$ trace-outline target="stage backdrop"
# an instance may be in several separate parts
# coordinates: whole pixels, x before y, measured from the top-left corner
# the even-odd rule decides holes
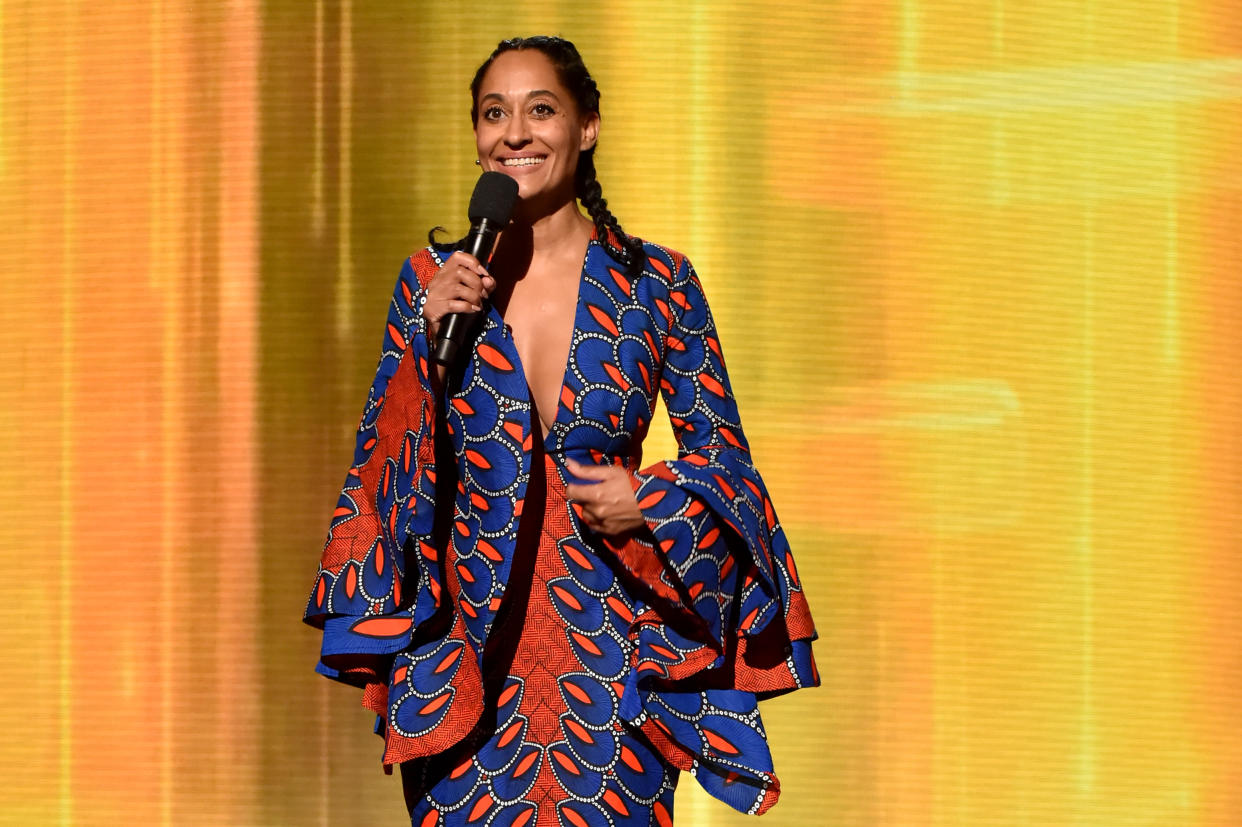
[[[604,90],[599,165],[605,195],[627,229],[689,254],[715,309],[745,426],[798,559],[818,628],[823,687],[772,701],[764,708],[784,795],[765,825],[1209,825],[1242,821],[1242,377],[1242,27],[1235,0],[842,0],[835,2],[370,3],[351,0],[101,2],[4,2],[0,9],[0,539],[7,624],[0,662],[0,821],[13,824],[400,824],[403,803],[356,693],[312,674],[319,636],[299,623],[382,340],[386,306],[401,264],[437,223],[459,234],[475,174],[467,86],[473,70],[501,37],[550,31],[576,40]],[[683,778],[676,817],[686,825],[750,824]],[[666,428],[651,439],[649,459],[673,451]]]

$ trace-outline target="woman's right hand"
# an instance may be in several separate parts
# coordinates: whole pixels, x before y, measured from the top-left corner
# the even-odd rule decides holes
[[[457,251],[449,257],[427,285],[427,297],[422,310],[433,344],[436,339],[441,321],[447,314],[476,312],[481,310],[483,301],[495,287],[495,281],[475,257],[465,252]]]

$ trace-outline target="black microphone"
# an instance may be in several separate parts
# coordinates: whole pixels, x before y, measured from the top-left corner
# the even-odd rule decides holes
[[[468,215],[472,225],[460,248],[475,257],[485,267],[489,266],[497,233],[507,224],[518,196],[518,184],[514,178],[499,172],[489,171],[482,174],[476,184],[469,204]],[[458,352],[474,325],[482,315],[481,311],[472,313],[451,313],[443,317],[432,361],[441,365],[448,365],[455,361]]]

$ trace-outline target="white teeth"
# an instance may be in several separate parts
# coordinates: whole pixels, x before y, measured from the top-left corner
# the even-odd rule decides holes
[[[525,157],[521,158],[507,158],[502,161],[504,166],[524,166],[538,164],[544,161],[544,157]]]

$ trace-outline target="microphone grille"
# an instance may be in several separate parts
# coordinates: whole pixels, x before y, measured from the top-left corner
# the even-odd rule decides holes
[[[500,172],[490,171],[482,173],[476,184],[469,204],[468,217],[472,223],[484,219],[492,223],[507,224],[518,196],[518,184],[513,178]]]

